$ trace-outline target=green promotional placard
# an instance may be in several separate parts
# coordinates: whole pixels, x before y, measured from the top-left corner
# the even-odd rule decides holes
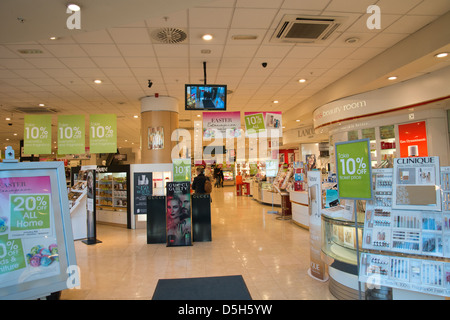
[[[82,115],[59,115],[58,118],[58,128],[57,132],[58,150],[58,154],[80,154],[85,153],[85,117]]]
[[[117,153],[117,119],[115,114],[97,114],[95,115],[90,115],[90,153]]]
[[[11,232],[18,231],[25,231],[45,229],[50,229],[50,194],[32,194],[28,195],[22,194],[11,194],[10,197]]]
[[[191,160],[189,159],[173,159],[173,181],[179,182],[186,181],[191,181]]]
[[[7,234],[3,235],[0,235],[0,275],[10,273],[22,269],[26,267],[24,255],[23,251],[23,247],[21,239],[9,239]]]
[[[24,154],[51,154],[51,115],[25,115],[24,120]]]
[[[336,143],[335,146],[337,175],[338,189],[339,197],[343,199],[355,199],[366,200],[372,198],[372,184],[370,150],[370,139],[361,139],[363,140],[358,140]]]
[[[264,117],[263,113],[255,113],[257,114],[245,115],[245,126],[248,133],[257,133],[265,130],[265,126]]]

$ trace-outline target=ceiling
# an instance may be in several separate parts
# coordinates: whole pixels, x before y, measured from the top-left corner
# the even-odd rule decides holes
[[[311,116],[314,109],[329,101],[365,90],[371,90],[391,84],[385,77],[389,72],[400,71],[399,82],[450,65],[449,58],[437,61],[432,54],[448,47],[450,42],[449,29],[435,32],[442,20],[449,20],[450,0],[444,0],[172,0],[136,0],[126,1],[114,0],[76,1],[81,7],[81,29],[67,30],[66,21],[71,15],[65,12],[66,1],[46,0],[37,8],[31,8],[32,0],[1,0],[0,6],[0,148],[10,144],[18,151],[19,140],[23,139],[23,115],[17,108],[37,107],[41,104],[56,115],[116,113],[118,117],[118,147],[137,147],[140,140],[140,118],[140,98],[155,95],[176,97],[179,101],[180,127],[193,128],[193,121],[201,120],[201,113],[184,110],[184,83],[204,83],[203,62],[206,62],[206,79],[208,84],[226,84],[232,92],[228,97],[228,111],[283,111],[283,124],[287,130],[311,124]],[[345,21],[326,41],[310,44],[272,42],[272,35],[285,14],[345,17]],[[153,31],[164,27],[179,28],[187,34],[187,40],[177,44],[163,44],[152,38]],[[365,24],[371,15],[366,9],[374,4],[381,8],[381,29],[371,29]],[[206,42],[200,37],[206,33],[213,34],[213,40]],[[257,39],[235,40],[235,36],[250,36]],[[359,38],[356,43],[346,43],[348,38]],[[95,79],[103,80],[101,84],[94,84]],[[399,59],[401,53],[407,53],[407,57]],[[39,53],[19,53],[24,50]],[[305,84],[297,81],[302,78],[306,79]],[[148,89],[148,80],[154,85]]]

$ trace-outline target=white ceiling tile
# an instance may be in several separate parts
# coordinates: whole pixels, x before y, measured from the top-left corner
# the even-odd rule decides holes
[[[384,48],[379,48],[373,47],[375,48],[360,48],[358,49],[347,58],[351,59],[360,60],[365,60],[367,61],[372,58],[379,54],[385,50]]]
[[[78,33],[72,36],[74,40],[78,43],[83,44],[102,44],[113,43],[113,41],[109,34],[106,30],[97,30],[99,31],[84,32]]]
[[[50,52],[54,55],[60,57],[86,57],[87,55],[86,53],[79,45],[75,44],[67,44],[65,45],[45,45],[44,47]]]
[[[422,0],[424,1],[410,11],[409,10],[408,14],[419,15],[441,15],[446,12],[450,11],[450,1],[446,0]]]
[[[236,5],[237,8],[279,8],[280,6],[283,2],[283,0],[237,0]]]
[[[123,56],[132,57],[134,57],[155,56],[153,48],[153,45],[149,44],[118,44],[117,46],[122,54]]]
[[[257,28],[265,29],[270,27],[277,12],[277,10],[273,9],[255,9],[237,8],[234,13],[232,21],[231,28],[244,28],[259,29]]]
[[[256,51],[255,57],[262,58],[272,57],[279,58],[285,57],[292,49],[292,47],[286,46],[281,47],[272,45],[263,45],[259,47],[257,53]]]
[[[128,68],[128,66],[123,58],[119,57],[92,57],[92,59],[98,67],[103,68]]]
[[[156,44],[155,43],[154,48],[156,55],[162,57],[166,58],[171,57],[181,57],[185,58],[187,56],[189,48],[187,45],[179,44]]]
[[[44,78],[48,77],[48,75],[40,70],[38,69],[19,69],[15,71],[16,73],[17,74],[23,77],[31,79],[32,78]]]
[[[193,8],[189,10],[189,26],[192,28],[228,28],[231,22],[233,10],[230,8]]]
[[[120,56],[120,53],[115,45],[111,44],[81,44],[82,47],[90,56],[95,57],[99,57]]]
[[[328,59],[332,58],[337,59],[343,59],[350,55],[350,54],[356,50],[356,48],[352,47],[346,48],[348,47],[336,47],[334,48],[329,48],[320,53],[317,57],[318,59],[323,58]]]
[[[369,17],[369,15],[365,15],[361,16],[358,20],[347,29],[346,32],[365,33],[365,32],[378,34],[382,32],[393,23],[398,20],[401,16],[401,15],[386,14],[382,14],[381,17],[381,29],[369,29],[367,26],[367,20]]]
[[[125,59],[130,68],[153,68],[158,67],[158,64],[156,59],[152,57],[125,57]]]
[[[111,77],[135,77],[129,68],[102,68],[102,70],[106,76]]]
[[[55,80],[51,78],[47,77],[45,78],[30,78],[30,81],[37,85],[57,85],[60,83]]]
[[[19,58],[19,53],[13,51],[2,45],[0,45],[0,57],[3,58]]]
[[[370,48],[370,47],[387,48],[391,47],[402,40],[408,36],[408,34],[402,33],[400,34],[383,32],[378,35],[377,35],[366,43],[365,47]]]
[[[0,66],[10,69],[32,69],[34,66],[25,60],[24,59],[20,59],[12,58],[6,59],[0,58]]]
[[[247,57],[252,57],[256,54],[255,53],[258,48],[258,46],[254,45],[253,46],[247,45],[229,45],[224,48],[223,57],[226,58]]]
[[[320,47],[305,45],[297,45],[291,50],[287,56],[287,58],[313,58],[320,54],[325,48],[324,47]]]
[[[330,3],[326,8],[327,11],[343,12],[362,13],[366,13],[369,6],[374,4],[374,0],[332,0],[334,1],[330,1]]]
[[[321,0],[307,1],[289,0],[285,0],[282,5],[283,10],[284,9],[290,9],[311,10],[324,10],[330,1],[328,0]]]
[[[60,58],[61,62],[70,68],[95,68],[96,66],[93,61],[89,58]]]
[[[174,27],[180,28],[184,28],[188,26],[188,12],[187,10],[183,10],[181,11],[176,12],[172,13],[169,13],[161,17],[153,17],[145,21],[147,26],[151,28]]]
[[[386,13],[391,14],[405,14],[420,3],[423,1],[421,0],[394,0],[396,1],[388,0],[380,0],[375,4],[380,7],[380,10],[382,15]]]
[[[30,58],[26,60],[31,63],[34,66],[38,68],[44,69],[48,68],[49,69],[56,68],[61,69],[59,68],[64,68],[66,67],[60,60],[52,58]],[[72,58],[66,58],[69,59],[74,59]],[[74,58],[77,59],[79,58]]]
[[[120,44],[128,43],[141,44],[151,44],[149,33],[147,28],[110,28],[109,32],[115,43]]]
[[[410,16],[408,15],[401,18],[384,30],[388,33],[404,33],[411,34],[425,26],[437,18],[436,16]]]

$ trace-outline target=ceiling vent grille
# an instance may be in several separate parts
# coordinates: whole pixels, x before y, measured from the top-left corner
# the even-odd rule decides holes
[[[59,111],[53,108],[37,107],[17,107],[15,108],[14,108],[13,112],[19,112],[29,114],[51,114],[56,113]]]
[[[157,29],[152,32],[151,35],[152,39],[159,43],[170,44],[177,44],[182,42],[186,40],[187,39],[187,35],[183,30],[176,28],[160,28],[162,29]]]
[[[285,15],[280,22],[271,39],[271,42],[302,43],[316,43],[325,41],[341,26],[345,19],[346,18],[341,17],[317,16],[318,17],[309,16]]]

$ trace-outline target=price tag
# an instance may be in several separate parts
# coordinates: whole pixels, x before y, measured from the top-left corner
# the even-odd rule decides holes
[[[359,140],[337,143],[335,145],[338,189],[339,197],[343,199],[372,199],[371,161],[370,156],[370,139],[363,139]]]
[[[25,115],[24,120],[24,154],[51,154],[51,116],[47,115]]]
[[[101,114],[99,115],[90,115],[90,153],[117,153],[117,119],[115,114]]]
[[[80,154],[85,152],[85,119],[83,115],[62,115],[58,117],[58,130],[57,134],[58,140],[58,154]]]

